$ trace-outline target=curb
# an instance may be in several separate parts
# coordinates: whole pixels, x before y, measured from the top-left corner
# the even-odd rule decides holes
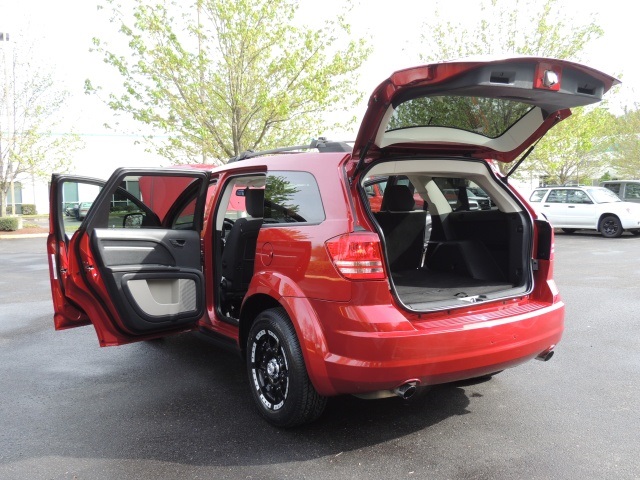
[[[5,239],[26,238],[46,238],[48,235],[48,233],[36,233],[32,234],[0,234],[0,239]]]

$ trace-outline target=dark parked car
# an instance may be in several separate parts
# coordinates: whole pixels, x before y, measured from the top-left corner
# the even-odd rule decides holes
[[[609,189],[618,195],[621,200],[628,202],[640,203],[640,180],[617,180],[613,181],[606,181],[601,183],[601,186]]]
[[[101,346],[112,346],[196,330],[237,351],[245,360],[250,394],[260,414],[275,426],[288,427],[317,419],[330,396],[349,394],[372,399],[395,395],[406,399],[423,386],[491,375],[534,359],[549,360],[562,336],[565,308],[553,279],[554,234],[551,225],[526,202],[491,162],[513,162],[573,108],[597,102],[618,80],[585,66],[556,59],[516,58],[491,61],[460,60],[397,71],[374,91],[352,150],[330,142],[310,145],[320,150],[301,153],[248,152],[220,167],[117,169],[107,182],[57,174],[51,182],[52,228],[47,243],[55,327],[59,330],[93,324]],[[61,199],[68,183],[88,183],[100,190],[79,229],[72,236],[65,231]],[[492,208],[454,210],[440,185],[468,186],[472,183],[487,193]],[[388,180],[378,209],[369,202],[369,180],[384,177]],[[109,219],[113,198],[132,207],[136,221]],[[487,120],[497,112],[511,112],[511,117],[488,125]],[[425,249],[426,214],[431,215],[432,231]]]

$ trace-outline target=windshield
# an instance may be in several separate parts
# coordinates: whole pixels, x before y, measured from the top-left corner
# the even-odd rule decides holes
[[[613,192],[606,188],[592,188],[587,190],[596,203],[604,203],[621,202],[622,200]]]

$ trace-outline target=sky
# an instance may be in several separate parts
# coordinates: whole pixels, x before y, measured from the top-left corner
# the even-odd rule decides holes
[[[0,32],[10,32],[12,40],[32,42],[34,59],[52,72],[60,87],[69,91],[71,96],[64,113],[64,127],[81,135],[86,146],[74,158],[74,173],[106,178],[117,166],[165,166],[170,162],[146,152],[136,136],[107,129],[103,125],[119,122],[100,99],[84,94],[83,87],[86,77],[101,82],[108,88],[109,82],[117,82],[118,77],[105,66],[98,55],[89,52],[92,36],[106,39],[115,35],[113,25],[108,24],[108,11],[97,9],[94,0],[21,0],[0,0]],[[355,36],[369,37],[373,52],[361,70],[359,83],[366,99],[351,113],[360,119],[366,110],[366,100],[375,87],[395,71],[420,64],[419,53],[423,22],[438,11],[442,18],[464,25],[476,19],[478,2],[463,0],[397,0],[390,2],[375,0],[356,0],[356,5],[347,18]],[[559,0],[564,13],[579,20],[594,13],[596,22],[604,29],[604,36],[583,53],[583,63],[612,75],[621,76],[623,83],[615,98],[618,108],[637,101],[640,90],[640,62],[636,62],[637,16],[634,2],[623,0],[596,1],[590,0]],[[301,0],[300,18],[311,23],[319,22],[341,9],[342,0]],[[352,131],[327,134],[351,137],[334,140],[354,140],[358,124]]]

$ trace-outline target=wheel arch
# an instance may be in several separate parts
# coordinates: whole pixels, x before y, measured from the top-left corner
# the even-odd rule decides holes
[[[283,306],[276,299],[269,295],[263,294],[256,294],[245,300],[241,310],[239,328],[239,344],[242,357],[245,358],[246,354],[246,344],[250,329],[257,316],[263,311],[272,308],[278,308]]]
[[[262,311],[273,308],[283,308],[292,324],[296,333],[302,352],[308,376],[318,393],[326,396],[333,395],[337,393],[329,380],[329,376],[326,369],[325,360],[328,350],[326,339],[315,311],[309,301],[303,297],[281,297],[277,299],[273,296],[265,293],[256,293],[245,300],[241,310],[238,340],[242,357],[246,359],[246,345],[251,327],[255,320]]]
[[[608,216],[613,216],[617,218],[619,222],[621,222],[620,217],[620,216],[614,213],[610,212],[606,212],[601,214],[600,215],[597,222],[596,229],[599,232],[601,232],[601,226],[603,219],[607,217]]]

